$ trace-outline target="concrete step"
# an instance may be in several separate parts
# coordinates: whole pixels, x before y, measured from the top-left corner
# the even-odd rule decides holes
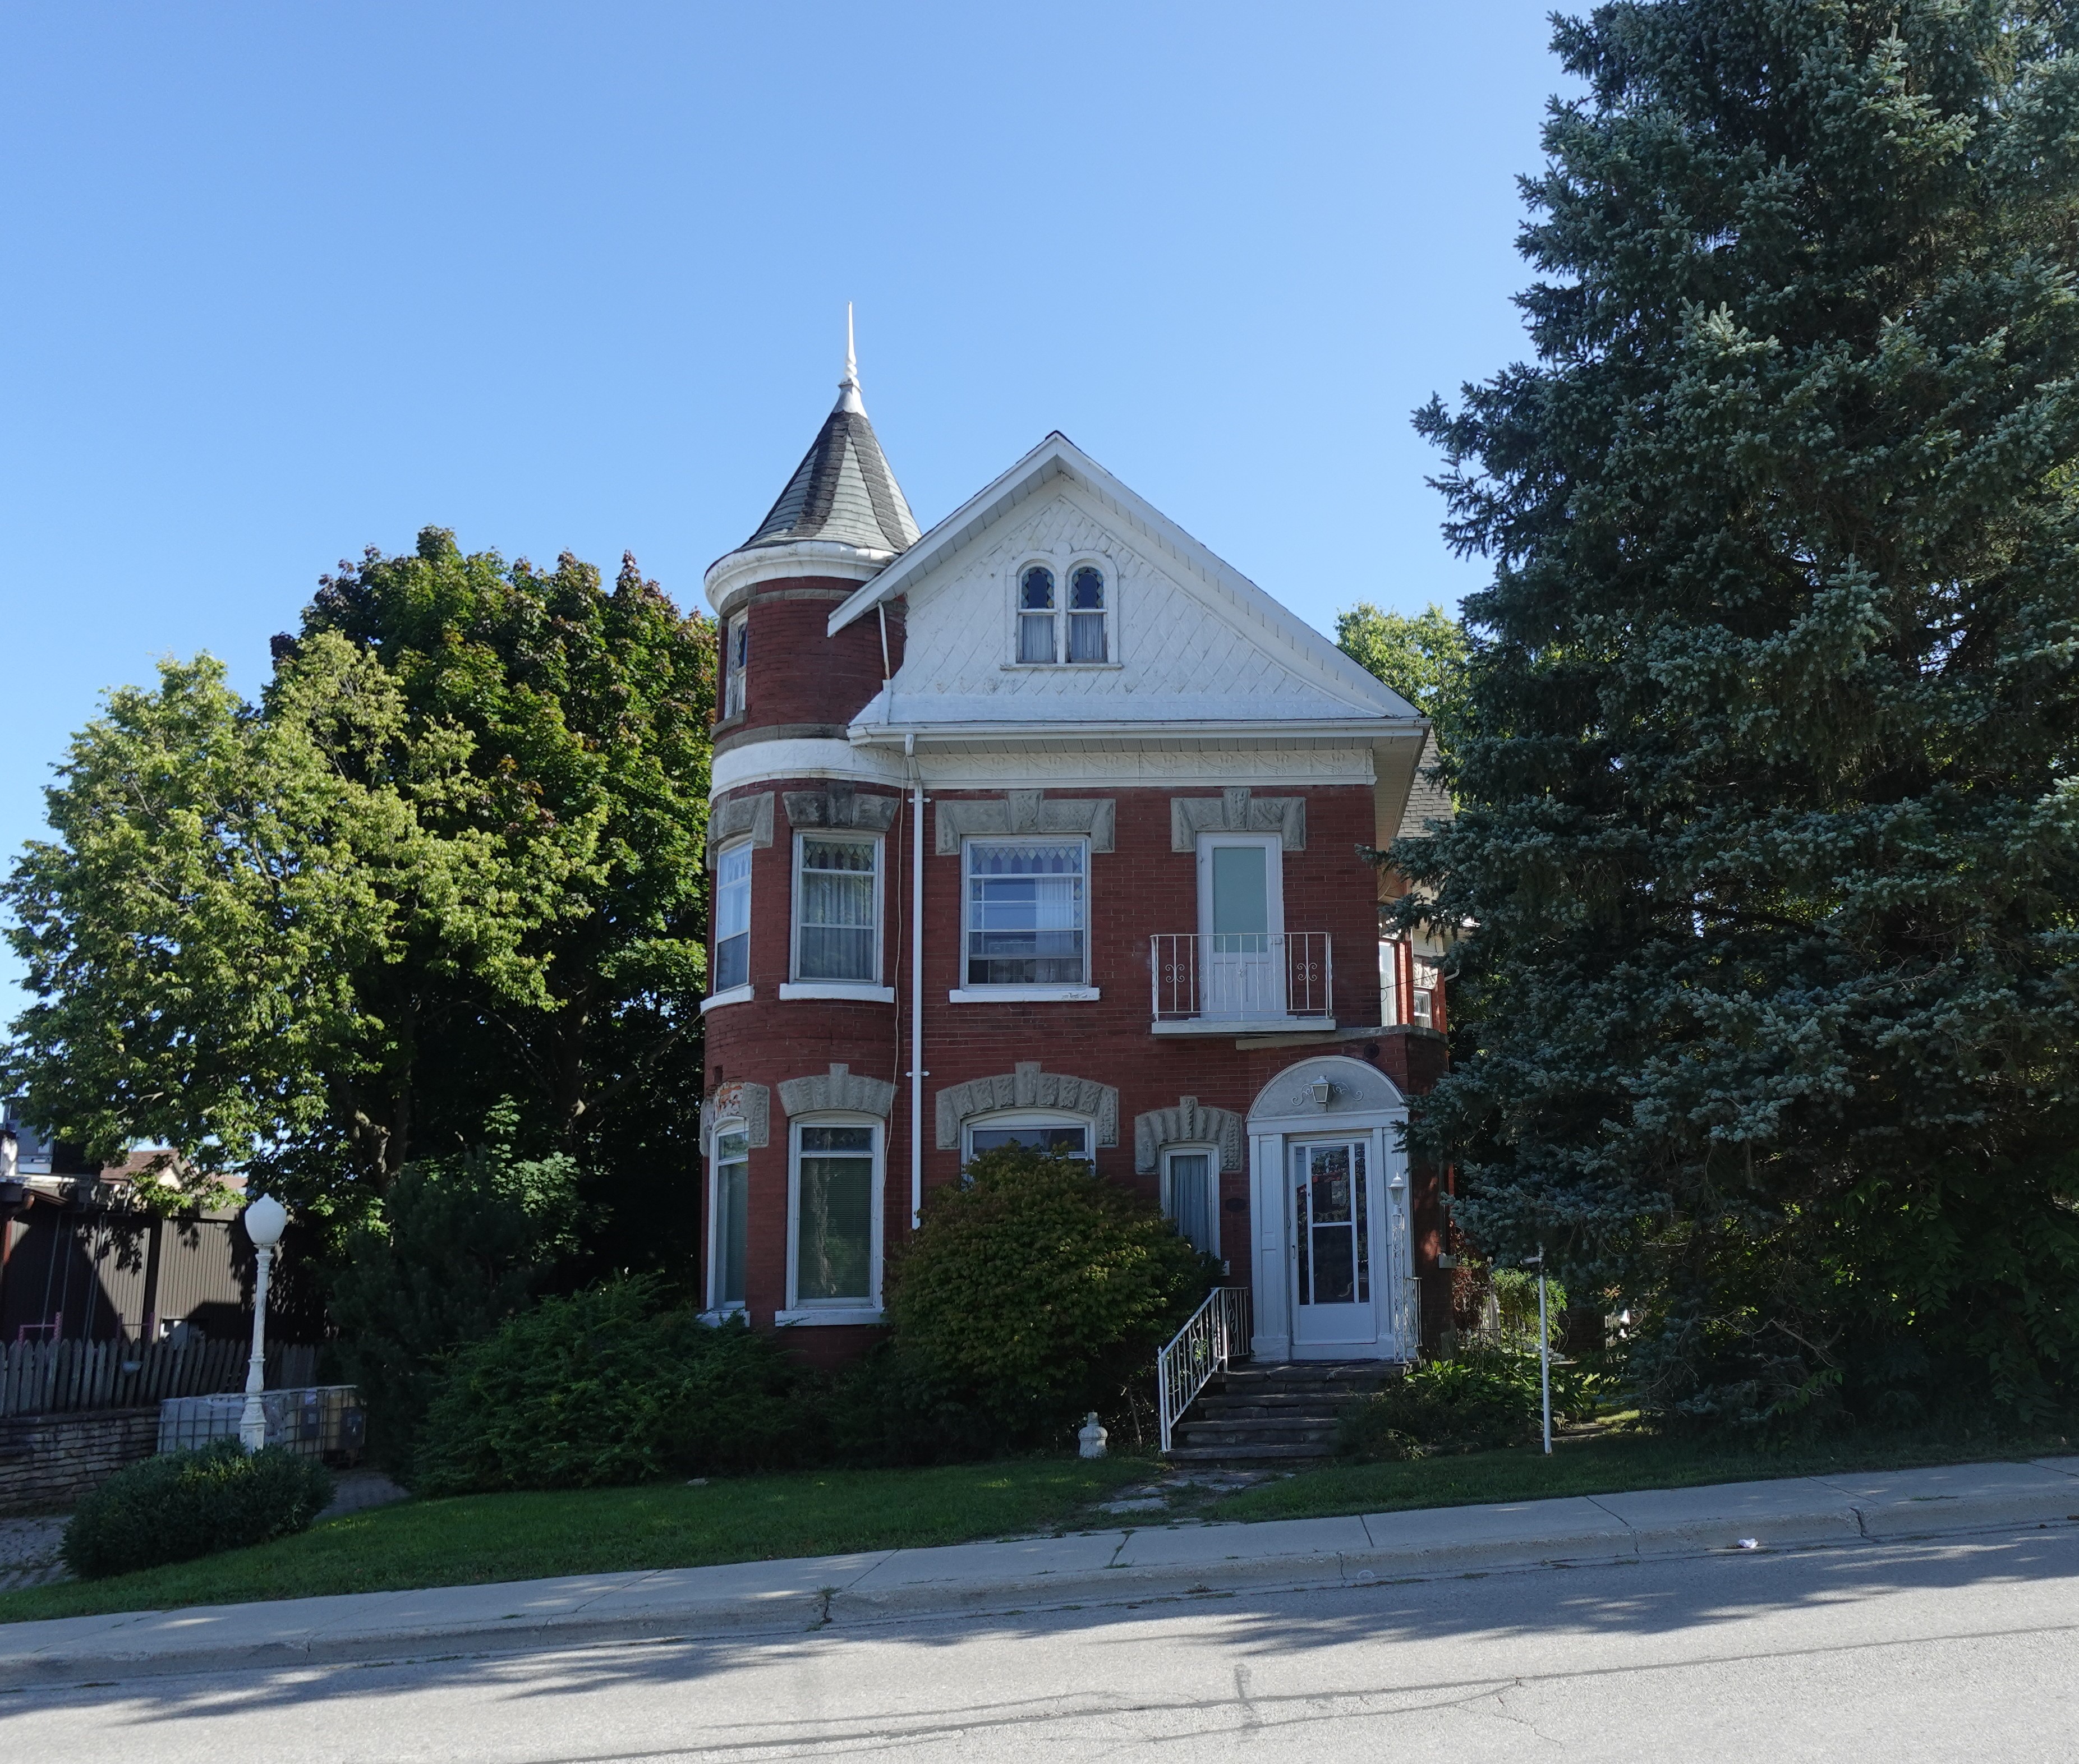
[[[1247,1398],[1223,1398],[1215,1395],[1211,1401],[1201,1398],[1191,1407],[1191,1414],[1200,1421],[1335,1421],[1340,1402],[1255,1402]]]
[[[1241,1444],[1211,1447],[1174,1446],[1168,1456],[1172,1461],[1217,1465],[1234,1463],[1320,1461],[1329,1454],[1313,1444]]]
[[[1334,1428],[1311,1430],[1230,1428],[1215,1423],[1186,1423],[1176,1428],[1173,1438],[1188,1447],[1223,1449],[1262,1445],[1303,1448],[1316,1455],[1326,1456],[1332,1453],[1336,1436]]]

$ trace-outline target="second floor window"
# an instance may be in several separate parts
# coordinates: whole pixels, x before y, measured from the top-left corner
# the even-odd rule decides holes
[[[1075,569],[1071,579],[1069,617],[1069,660],[1073,663],[1101,663],[1108,660],[1106,628],[1104,577],[1094,566],[1085,566]]]
[[[751,846],[747,841],[723,849],[717,859],[715,904],[715,960],[709,991],[719,993],[748,983]]]
[[[797,859],[796,979],[876,984],[880,979],[878,947],[878,842],[804,835],[799,836]]]
[[[729,624],[725,640],[725,667],[726,679],[723,715],[726,719],[742,714],[746,708],[746,688],[748,656],[748,615],[740,615]]]
[[[1055,579],[1052,570],[1035,565],[1027,569],[1020,579],[1018,660],[1022,663],[1052,663],[1056,660]]]
[[[965,848],[966,888],[964,980],[966,985],[1081,985],[1086,984],[1086,846],[1081,841],[1048,842],[970,840]]]

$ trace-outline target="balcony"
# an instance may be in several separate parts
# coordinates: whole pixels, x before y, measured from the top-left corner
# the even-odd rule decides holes
[[[1327,932],[1293,933],[1157,934],[1151,938],[1153,1032],[1158,1035],[1259,1034],[1333,1028],[1332,943]]]

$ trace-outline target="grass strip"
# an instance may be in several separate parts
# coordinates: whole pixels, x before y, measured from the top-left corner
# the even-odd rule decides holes
[[[2055,1435],[1849,1435],[1763,1449],[1622,1431],[1591,1438],[1557,1441],[1549,1458],[1535,1445],[1408,1461],[1333,1464],[1246,1489],[1221,1503],[1214,1515],[1224,1521],[1325,1516],[1617,1493],[1730,1482],[2067,1455],[2074,1450],[2069,1439]]]
[[[843,1470],[716,1480],[701,1487],[676,1485],[466,1496],[405,1503],[349,1514],[279,1542],[98,1581],[58,1583],[0,1595],[0,1623],[186,1606],[523,1580],[578,1574],[659,1569],[943,1545],[1060,1528],[1118,1486],[1155,1473],[1147,1461],[1115,1457],[1098,1461],[1034,1459],[910,1469]]]

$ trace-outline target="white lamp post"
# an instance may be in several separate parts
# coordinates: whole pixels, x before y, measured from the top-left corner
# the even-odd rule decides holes
[[[261,1394],[264,1389],[265,1316],[273,1254],[287,1225],[286,1210],[278,1202],[264,1194],[249,1202],[243,1214],[245,1227],[257,1254],[252,1343],[240,1434],[242,1445],[248,1453],[257,1452],[266,1444],[266,1420]]]

